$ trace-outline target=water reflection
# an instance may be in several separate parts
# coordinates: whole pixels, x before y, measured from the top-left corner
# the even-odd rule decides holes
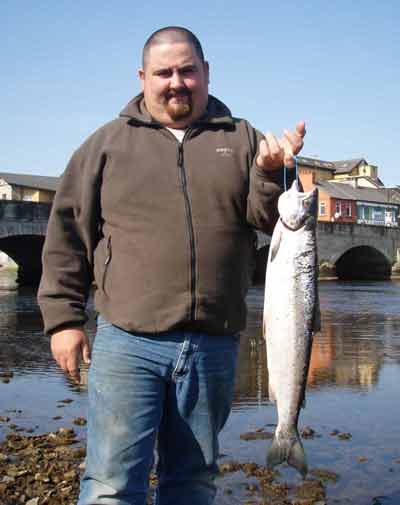
[[[309,390],[327,388],[353,388],[357,390],[367,390],[379,383],[379,376],[385,359],[400,363],[400,317],[395,315],[394,304],[398,302],[400,291],[400,283],[385,283],[343,284],[339,283],[321,284],[322,331],[315,336],[313,346],[308,379]],[[248,327],[242,338],[239,359],[239,369],[235,399],[235,407],[240,408],[241,404],[249,405],[268,402],[268,382],[266,348],[261,332],[262,305],[263,293],[261,289],[254,289],[249,297],[249,322]]]
[[[396,312],[400,291],[400,282],[353,284],[321,283],[322,332],[317,334],[314,339],[308,381],[309,389],[344,387],[359,389],[373,388],[379,381],[380,372],[385,359],[400,364],[400,318]],[[0,369],[17,371],[21,374],[54,373],[56,367],[50,352],[48,339],[42,334],[42,321],[33,290],[3,290],[7,280],[12,282],[12,274],[2,275],[0,286],[0,302],[2,309],[0,313]],[[261,334],[263,291],[260,287],[250,291],[248,299],[249,311],[248,326],[241,339],[235,402],[235,406],[261,404],[268,401],[268,378],[265,343]],[[88,328],[89,335],[93,336],[95,329],[94,312],[91,307]],[[82,374],[82,386],[87,382],[85,369]]]
[[[325,385],[339,387],[343,386],[367,389],[378,383],[379,373],[384,361],[384,336],[381,331],[381,323],[373,318],[345,316],[340,319],[333,314],[326,313],[323,320],[324,329],[323,333],[317,336],[314,341],[308,380],[309,386],[321,387]]]
[[[49,339],[43,335],[43,324],[39,308],[36,301],[36,292],[30,288],[17,288],[14,282],[16,275],[12,272],[2,271],[0,275],[0,371],[4,372],[9,371],[16,372],[18,376],[57,375],[61,373],[58,369],[52,357],[50,350]],[[91,316],[87,326],[89,335],[93,335],[95,330],[94,311],[90,306],[89,311]]]

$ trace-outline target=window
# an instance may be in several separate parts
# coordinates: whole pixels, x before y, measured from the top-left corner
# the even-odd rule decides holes
[[[385,224],[395,224],[396,220],[395,219],[395,212],[396,211],[387,209],[385,212]]]
[[[319,214],[322,216],[326,215],[326,203],[324,202],[320,202]]]
[[[336,201],[335,206],[335,213],[340,216],[341,214],[341,203],[340,201]]]
[[[374,207],[373,209],[372,218],[374,222],[374,224],[384,224],[384,211],[383,209],[378,207]]]
[[[5,193],[2,194],[2,199],[5,200],[7,199],[7,194]]]
[[[351,218],[352,214],[351,202],[347,202],[346,207],[346,216]]]

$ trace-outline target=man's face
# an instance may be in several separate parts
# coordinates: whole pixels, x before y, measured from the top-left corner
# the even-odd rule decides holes
[[[206,109],[208,100],[208,63],[201,61],[191,43],[187,42],[162,43],[150,47],[145,67],[139,71],[146,107],[153,118],[165,126],[173,128],[184,128],[203,115]]]

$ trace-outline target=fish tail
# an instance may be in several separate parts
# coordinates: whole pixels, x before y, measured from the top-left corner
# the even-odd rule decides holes
[[[279,438],[275,435],[267,456],[267,468],[272,469],[276,466],[284,462],[296,469],[304,478],[307,474],[308,468],[306,457],[302,443],[297,432],[294,437]]]

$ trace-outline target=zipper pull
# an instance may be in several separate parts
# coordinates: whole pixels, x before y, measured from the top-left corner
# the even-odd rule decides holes
[[[183,163],[183,147],[181,143],[179,143],[178,150],[178,166],[182,167]]]
[[[111,236],[109,236],[107,242],[107,256],[104,265],[107,266],[111,260]]]

